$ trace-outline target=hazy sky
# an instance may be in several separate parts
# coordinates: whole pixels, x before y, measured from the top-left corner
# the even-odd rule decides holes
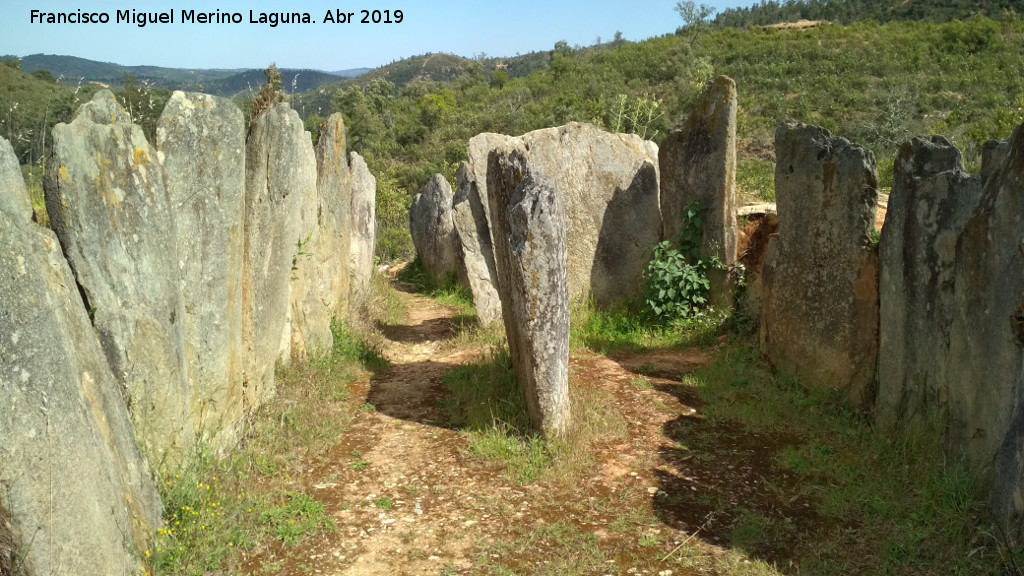
[[[472,0],[408,0],[351,2],[315,0],[225,0],[217,3],[194,0],[76,0],[0,0],[0,54],[26,55],[38,53],[69,55],[126,65],[151,65],[188,68],[262,68],[272,61],[282,67],[336,70],[384,65],[392,61],[427,52],[447,52],[469,57],[484,53],[490,56],[507,56],[550,48],[561,39],[573,45],[592,45],[598,37],[607,42],[620,30],[627,40],[638,40],[673,32],[681,22],[674,8],[676,0],[507,0],[499,2]],[[358,21],[363,10],[402,10],[404,21],[399,24],[332,24],[323,22],[326,11],[354,12]],[[49,12],[109,13],[110,24],[31,24],[30,10]],[[174,12],[175,24],[149,24],[142,28],[130,23],[114,23],[118,9],[145,12]],[[251,10],[258,20],[259,12],[308,12],[316,24],[281,24],[276,27],[249,23]],[[182,24],[182,10],[217,11],[242,14],[241,24]],[[703,0],[717,8],[752,4],[751,0]]]

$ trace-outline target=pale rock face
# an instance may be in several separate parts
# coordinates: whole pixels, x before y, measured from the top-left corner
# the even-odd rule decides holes
[[[870,384],[874,377],[877,355],[878,305],[878,257],[871,247],[869,234],[874,224],[877,184],[873,154],[820,128],[788,122],[777,129],[775,182],[779,229],[770,242],[762,271],[763,295],[761,323],[761,347],[777,368],[793,371],[809,385],[846,391],[853,405],[863,407],[870,403]]]
[[[461,261],[458,236],[453,218],[453,193],[451,187],[442,175],[436,173],[423,191],[414,198],[409,211],[411,236],[419,258],[431,278],[438,282],[464,275],[464,272],[460,274]]]
[[[877,420],[883,423],[902,423],[936,414],[948,416],[949,402],[959,384],[947,381],[946,370],[950,326],[954,312],[954,274],[957,239],[975,210],[982,191],[981,177],[969,177],[963,170],[959,151],[943,138],[934,136],[930,138],[915,138],[901,147],[896,160],[893,186],[879,244],[880,262],[880,315],[878,373]]]
[[[0,374],[0,476],[0,515],[9,515],[15,550],[24,552],[23,562],[30,573],[69,576],[95,573],[96,566],[140,566],[139,551],[160,523],[161,504],[145,460],[137,448],[135,433],[118,382],[110,370],[56,235],[30,222],[18,198],[26,193],[17,168],[9,143],[0,138],[0,245]]]
[[[566,225],[557,188],[552,179],[531,173],[524,150],[491,152],[488,170],[488,183],[499,291],[505,328],[517,383],[524,391],[533,426],[550,438],[565,433],[569,425],[570,409],[568,390],[569,324],[568,255]]]
[[[486,153],[524,148],[531,171],[552,180],[560,196],[567,229],[571,234],[568,251],[570,297],[578,300],[592,295],[597,306],[612,307],[642,290],[642,272],[662,235],[662,221],[659,197],[657,146],[634,135],[610,134],[589,125],[573,123],[562,127],[534,131],[519,138],[483,133],[470,140],[468,162],[460,177],[455,199],[455,219],[478,314],[485,323],[496,319],[493,249],[487,245],[494,242],[487,187]]]
[[[661,208],[664,221],[664,239],[669,240],[678,234],[681,228],[681,214],[691,200],[697,200],[706,210],[703,215],[704,229],[701,246],[701,256],[706,259],[717,256],[724,265],[732,265],[736,258],[737,231],[736,222],[736,117],[738,102],[735,81],[722,75],[709,82],[700,95],[695,108],[682,128],[669,134],[659,149],[661,188]]]
[[[47,212],[85,299],[102,347],[115,377],[119,380],[139,436],[155,466],[172,467],[193,441],[192,402],[186,367],[185,314],[180,292],[176,232],[173,210],[164,185],[163,170],[140,127],[131,123],[110,92],[104,90],[80,108],[71,124],[58,124],[53,131],[53,158],[48,165],[45,185]]]
[[[242,332],[245,349],[243,385],[244,409],[250,413],[275,394],[274,367],[278,360],[286,361],[291,355],[291,293],[293,272],[304,239],[303,203],[315,188],[315,163],[310,140],[298,115],[286,104],[278,104],[258,115],[249,133],[246,145],[246,194],[245,198],[242,312]]]
[[[232,446],[244,418],[242,388],[244,350],[242,340],[242,263],[244,247],[243,221],[245,190],[245,124],[241,111],[229,100],[205,94],[175,92],[168,102],[157,126],[157,150],[163,170],[164,182],[176,223],[177,268],[180,292],[184,307],[183,330],[186,343],[187,372],[191,395],[191,410],[196,434],[217,448]]]
[[[375,202],[376,198],[376,179],[370,172],[362,156],[355,152],[351,152],[349,165],[352,177],[352,202],[351,207],[352,229],[350,260],[351,282],[351,300],[355,302],[361,301],[368,297],[373,273],[376,238]]]

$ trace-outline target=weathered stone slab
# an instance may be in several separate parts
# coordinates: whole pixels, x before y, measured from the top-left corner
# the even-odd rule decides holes
[[[242,331],[245,348],[243,390],[246,411],[251,412],[274,395],[274,369],[276,361],[291,358],[290,294],[292,273],[303,237],[301,217],[302,202],[307,192],[310,161],[310,142],[300,118],[287,104],[277,104],[260,114],[254,121],[246,142],[246,194],[244,204],[244,233]]]
[[[109,91],[104,90],[80,108],[71,124],[58,124],[53,130],[53,158],[48,165],[45,185],[47,212],[82,291],[101,344],[113,372],[121,384],[139,436],[153,463],[159,467],[172,464],[192,444],[194,427],[185,365],[184,310],[179,293],[179,279],[174,216],[164,185],[162,169],[141,128],[131,122]]]
[[[569,331],[568,253],[566,226],[560,203],[561,199],[552,180],[528,170],[525,150],[491,152],[488,169],[488,182],[499,290],[505,327],[516,380],[524,392],[533,426],[549,437],[565,433],[569,424],[570,412],[568,389]]]
[[[360,302],[369,296],[373,272],[376,241],[375,203],[376,193],[376,180],[369,170],[362,156],[355,152],[351,152],[349,166],[352,177],[352,203],[351,208],[352,230],[350,261],[352,301]]]
[[[289,153],[294,159],[291,187],[302,196],[299,214],[299,234],[293,258],[290,292],[290,354],[294,359],[305,360],[310,356],[331,350],[333,339],[330,327],[333,310],[330,293],[323,290],[322,271],[319,267],[320,261],[329,261],[332,255],[325,253],[333,240],[324,236],[325,231],[322,226],[323,206],[318,184],[319,176],[319,165],[310,134],[304,131],[302,140],[294,142],[296,147]],[[332,134],[324,134],[329,140]]]
[[[0,178],[0,359],[0,514],[1,532],[10,532],[18,560],[30,573],[72,576],[96,573],[98,567],[139,567],[139,552],[160,523],[161,504],[146,464],[137,447],[135,433],[121,393],[121,386],[110,370],[55,234],[32,223],[13,197],[26,194],[24,184],[5,173]],[[7,166],[13,154],[8,143],[0,138],[0,166]]]
[[[459,240],[453,219],[453,193],[451,187],[442,175],[436,173],[424,190],[413,199],[409,212],[411,237],[419,258],[429,275],[437,282],[460,276],[461,259],[459,252]]]
[[[599,307],[613,307],[642,289],[642,272],[652,256],[654,246],[661,240],[662,224],[658,185],[658,146],[635,135],[610,134],[586,124],[572,123],[561,127],[534,131],[519,138],[483,133],[470,140],[468,166],[455,197],[456,220],[479,318],[486,319],[491,311],[479,302],[489,302],[483,271],[489,268],[480,215],[473,214],[478,229],[475,235],[467,231],[477,198],[481,204],[482,219],[489,218],[484,151],[507,150],[525,147],[531,171],[552,178],[561,197],[567,227],[573,234],[569,247],[569,288],[572,299],[592,297]],[[474,238],[483,257],[483,265],[473,264],[477,251]]]
[[[874,223],[877,184],[873,154],[820,128],[788,122],[777,129],[775,182],[779,230],[770,242],[761,274],[764,292],[761,321],[761,346],[777,368],[796,373],[809,386],[838,389],[848,394],[854,406],[865,406],[870,403],[869,390],[875,371],[877,355],[878,305],[877,255],[871,248],[869,235]]]
[[[317,166],[317,184],[319,208],[319,223],[304,256],[298,260],[310,272],[306,281],[308,285],[300,307],[293,310],[293,317],[303,316],[302,323],[307,324],[310,335],[319,349],[324,352],[332,346],[333,338],[330,329],[332,319],[346,310],[350,287],[349,255],[351,250],[352,234],[351,230],[352,180],[348,164],[345,129],[341,115],[336,113],[330,116],[321,127],[315,151]]]
[[[737,240],[736,213],[736,130],[737,94],[735,82],[728,77],[720,76],[707,84],[683,127],[670,133],[659,149],[661,204],[664,226],[663,238],[667,240],[677,235],[682,227],[681,215],[692,199],[698,201],[706,210],[703,215],[704,229],[701,245],[701,257],[707,261],[716,256],[727,266],[735,263]]]
[[[901,146],[895,162],[893,186],[879,244],[880,264],[880,314],[878,370],[877,421],[888,424],[947,413],[951,385],[962,385],[946,381],[945,371],[949,348],[949,332],[954,312],[954,273],[957,239],[976,207],[982,191],[981,177],[969,177],[964,171],[959,151],[943,137],[935,136],[928,138],[915,138]]]
[[[186,342],[187,375],[191,390],[191,410],[196,434],[217,447],[231,446],[244,416],[242,392],[242,368],[244,353],[242,341],[242,263],[244,247],[243,221],[245,190],[245,125],[242,112],[229,100],[208,94],[173,92],[160,118],[157,129],[157,151],[163,170],[164,182],[176,222],[176,243],[180,291],[185,311],[183,328]]]
[[[0,212],[4,212],[20,223],[31,221],[33,213],[31,202],[23,179],[17,157],[10,142],[0,136]]]
[[[457,190],[453,199],[453,223],[457,231],[468,283],[472,292],[474,305],[479,322],[485,326],[501,320],[501,303],[497,291],[497,273],[495,269],[493,247],[490,228],[483,200],[480,194],[480,188],[473,171],[473,167],[467,162],[462,162],[457,172]]]
[[[949,336],[949,351],[946,372],[950,387],[948,432],[950,447],[957,452],[963,450],[975,461],[988,463],[999,448],[1010,425],[1012,412],[1022,398],[1018,381],[1024,358],[1024,128],[1017,127],[1001,162],[995,156],[996,166],[982,166],[982,172],[989,174],[977,207],[956,243],[955,286],[952,306],[954,310]]]

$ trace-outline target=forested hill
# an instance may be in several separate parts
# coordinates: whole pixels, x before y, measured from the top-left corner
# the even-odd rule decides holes
[[[1024,1],[1020,0],[782,0],[763,0],[752,7],[727,9],[719,13],[713,22],[720,26],[739,28],[770,25],[783,22],[793,22],[801,19],[820,20],[846,24],[863,21],[876,21],[880,23],[905,20],[918,21],[948,22],[955,19],[964,20],[979,14],[997,20],[1002,17],[1004,11],[1024,12]]]

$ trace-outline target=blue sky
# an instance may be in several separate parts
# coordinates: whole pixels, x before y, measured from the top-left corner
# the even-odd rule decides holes
[[[145,0],[37,0],[29,2],[2,0],[0,4],[0,54],[26,55],[38,53],[69,55],[126,65],[151,65],[187,68],[262,68],[272,61],[282,67],[336,70],[384,65],[392,61],[427,52],[447,52],[469,57],[485,53],[490,56],[507,56],[550,48],[561,39],[573,45],[592,45],[598,37],[607,42],[620,30],[627,40],[640,40],[674,31],[681,21],[674,10],[675,0],[523,0],[484,2],[477,0],[409,0],[348,2],[315,0],[225,0],[220,2]],[[403,10],[404,21],[400,24],[323,24],[324,13],[337,9],[355,13],[358,19],[360,10]],[[109,12],[110,24],[30,24],[30,9],[51,12]],[[116,10],[174,11],[175,23],[138,26],[128,23],[114,24]],[[308,12],[316,24],[265,25],[248,23],[250,12]],[[181,24],[181,10],[214,11],[242,13],[242,24]],[[751,0],[703,0],[717,9],[751,4]]]

